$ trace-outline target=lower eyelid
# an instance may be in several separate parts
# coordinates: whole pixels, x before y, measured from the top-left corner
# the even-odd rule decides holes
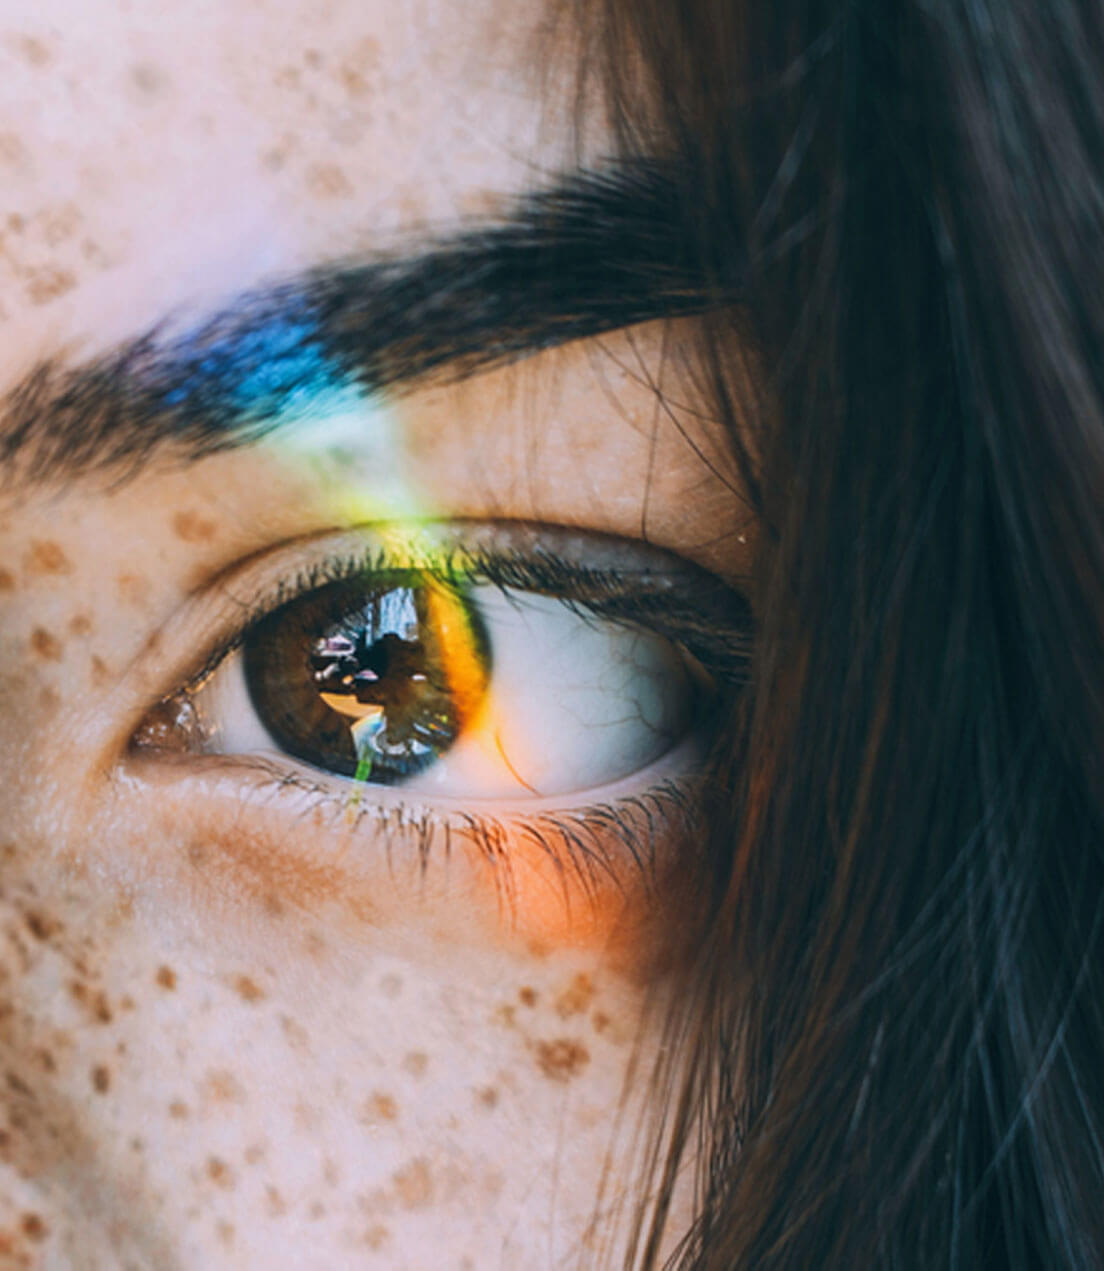
[[[363,931],[408,927],[419,909],[432,918],[434,933],[481,941],[509,936],[550,946],[608,944],[615,936],[636,946],[638,929],[656,920],[656,898],[673,895],[668,881],[676,872],[684,878],[693,834],[693,778],[662,776],[587,807],[550,805],[515,814],[414,805],[395,798],[350,800],[358,791],[350,781],[344,790],[260,758],[137,758],[129,766],[128,797],[135,797],[152,821],[146,841],[157,843],[165,859],[143,862],[143,867],[166,872],[216,901],[271,912],[290,909],[351,921]]]

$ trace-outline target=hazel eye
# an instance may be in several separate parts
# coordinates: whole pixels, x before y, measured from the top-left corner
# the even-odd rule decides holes
[[[250,701],[271,739],[287,753],[324,770],[381,785],[399,784],[421,773],[441,758],[471,727],[486,702],[489,679],[488,643],[477,610],[459,591],[413,572],[372,578],[368,592],[361,583],[336,583],[293,601],[257,624],[243,642],[243,671]]]

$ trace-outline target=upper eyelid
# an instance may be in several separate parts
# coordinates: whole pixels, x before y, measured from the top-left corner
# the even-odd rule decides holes
[[[595,532],[521,523],[451,521],[407,531],[409,550],[403,558],[386,548],[385,539],[401,539],[402,529],[386,523],[285,541],[238,560],[192,590],[183,607],[163,624],[162,630],[186,624],[190,656],[173,657],[157,701],[196,691],[241,643],[253,626],[283,605],[331,583],[370,574],[373,569],[423,571],[445,581],[471,577],[516,590],[542,590],[601,619],[645,627],[683,644],[695,639],[706,652],[691,648],[721,679],[740,680],[750,652],[750,607],[739,593],[713,575],[664,551]],[[494,551],[464,546],[464,536],[538,543],[538,550]],[[417,537],[438,532],[444,541],[439,555],[418,554]],[[610,564],[603,569],[556,553],[544,544],[557,545],[575,555],[605,556]],[[540,587],[543,566],[566,570],[559,588]],[[231,622],[225,618],[230,605],[238,610]],[[195,655],[196,644],[207,645],[201,656]],[[610,567],[620,555],[621,568]],[[576,585],[568,589],[568,575]]]

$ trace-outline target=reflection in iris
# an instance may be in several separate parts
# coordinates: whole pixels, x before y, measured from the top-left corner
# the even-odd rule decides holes
[[[359,583],[334,585],[285,605],[260,623],[244,646],[246,680],[253,705],[276,741],[291,753],[325,769],[377,784],[396,784],[427,769],[465,733],[485,697],[489,676],[487,649],[473,609],[458,592],[410,572],[404,576],[376,580],[369,590]]]

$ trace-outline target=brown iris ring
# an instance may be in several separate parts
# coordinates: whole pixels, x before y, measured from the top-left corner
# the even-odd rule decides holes
[[[489,645],[476,607],[465,591],[417,571],[391,571],[332,584],[287,603],[255,626],[242,649],[246,682],[255,711],[274,742],[288,753],[324,770],[383,785],[398,784],[430,768],[467,730],[484,702],[490,677]]]

